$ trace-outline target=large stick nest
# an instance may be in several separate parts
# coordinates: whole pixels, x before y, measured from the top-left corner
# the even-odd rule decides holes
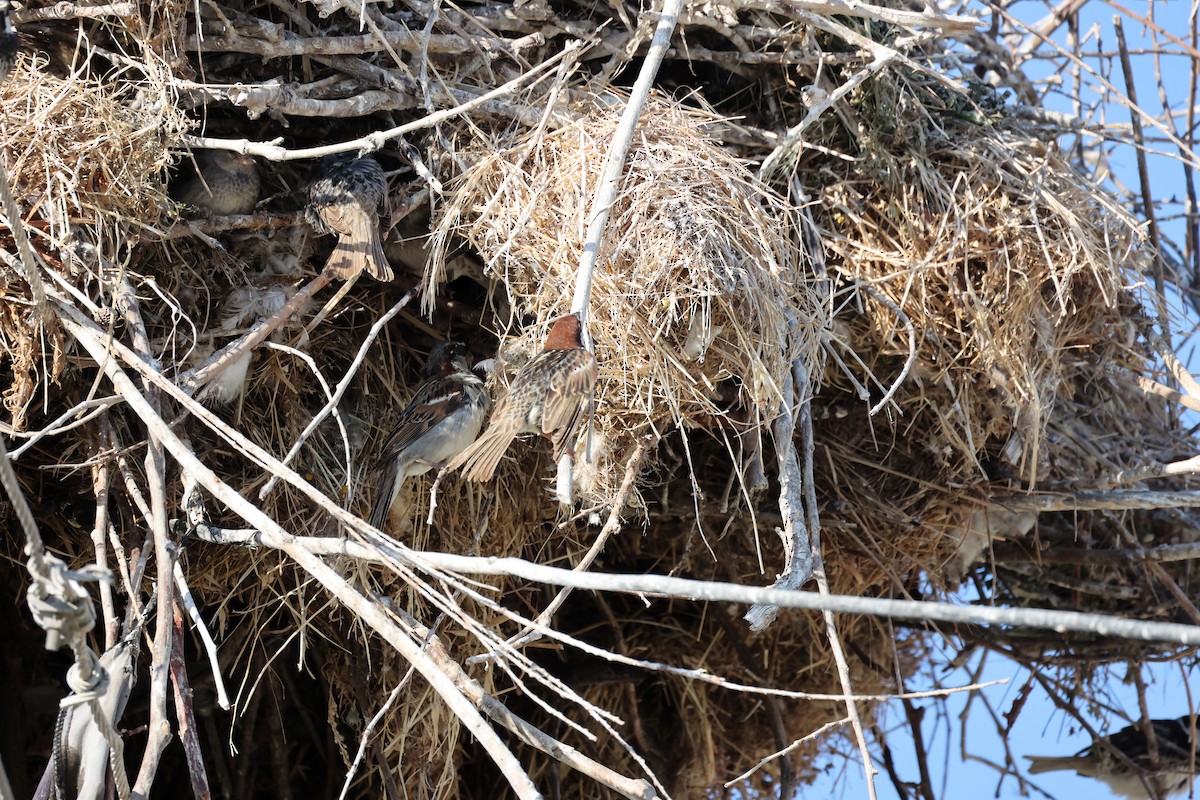
[[[1122,472],[1192,454],[1197,442],[1137,379],[1152,376],[1158,340],[1140,297],[1151,258],[1138,221],[1080,172],[1045,131],[994,95],[922,64],[953,51],[968,62],[984,50],[960,22],[913,15],[837,18],[797,10],[795,18],[711,5],[690,9],[637,130],[600,252],[588,317],[601,371],[575,509],[556,506],[550,453],[536,441],[514,447],[493,488],[442,479],[432,526],[425,524],[432,476],[409,482],[393,533],[412,548],[511,557],[568,567],[580,562],[609,513],[625,523],[591,569],[766,585],[787,566],[779,541],[779,456],[803,442],[774,442],[771,426],[798,371],[812,377],[796,401],[810,404],[824,558],[833,593],[911,598],[971,581],[993,601],[1172,620],[1189,615],[1195,579],[1185,570],[1086,555],[1187,538],[1196,526],[1180,511],[1041,514],[1001,501],[1034,490],[1110,489]],[[369,4],[282,6],[158,4],[140,17],[96,18],[76,52],[73,20],[25,21],[51,44],[27,55],[1,90],[0,153],[53,289],[120,342],[134,341],[139,324],[162,373],[173,380],[275,312],[319,272],[332,245],[302,224],[308,163],[262,160],[263,197],[256,215],[213,221],[167,199],[196,169],[184,157],[184,131],[298,148],[340,143],[471,100],[561,53],[568,39],[608,25],[575,62],[465,113],[388,141],[376,155],[392,175],[388,250],[399,280],[322,289],[255,351],[245,389],[207,393],[213,410],[281,461],[358,357],[372,327],[411,286],[422,286],[421,309],[402,309],[367,350],[338,406],[287,462],[334,504],[367,514],[375,450],[417,384],[423,357],[439,338],[462,338],[479,359],[494,357],[493,397],[539,345],[550,320],[569,310],[595,191],[626,96],[628,58],[643,55],[650,30],[631,7],[611,19],[590,5],[387,9]],[[554,596],[527,582],[497,578],[479,596],[399,570],[335,559],[338,575],[374,596],[397,620],[434,629],[436,646],[513,712],[624,776],[655,776],[672,797],[723,796],[723,783],[845,713],[836,699],[758,695],[628,663],[640,659],[792,692],[839,694],[843,689],[820,615],[788,612],[758,637],[726,605],[575,592],[552,619],[556,630],[623,657],[612,663],[546,638],[526,649],[527,661],[495,651]],[[187,654],[209,778],[225,797],[292,796],[305,781],[333,797],[371,724],[352,797],[494,797],[506,790],[484,752],[410,665],[288,557],[188,539],[181,564],[236,691],[237,716],[217,711],[205,656]],[[146,531],[145,422],[119,402],[82,426],[34,444],[15,464],[50,545],[79,564],[93,561],[98,492],[117,574],[154,549]],[[8,433],[25,438],[111,384],[57,322],[62,306],[35,304],[6,230],[2,315]],[[294,483],[267,487],[274,474],[183,403],[163,415],[221,480],[296,535],[340,537],[347,529]],[[867,617],[838,618],[856,694],[885,693],[926,664],[926,634]],[[1145,647],[972,631],[962,634],[1034,658],[1072,658],[1080,674]],[[792,751],[732,787],[741,796],[770,796],[814,775],[829,738]],[[568,797],[611,797],[610,789],[515,739],[510,744],[536,784]],[[12,632],[29,643],[12,682],[51,691],[65,663],[42,656],[28,625]],[[928,26],[965,39],[927,39],[876,70],[870,46]],[[31,710],[26,753],[45,749],[53,719],[24,700],[8,714]],[[169,749],[155,788],[164,794],[187,784],[185,761]],[[118,602],[139,612],[154,592],[150,569]],[[854,85],[796,138],[786,131],[848,82]],[[121,725],[146,725],[147,681],[140,683]],[[238,515],[209,500],[209,522],[244,528]],[[172,467],[165,500],[179,508],[182,476]],[[13,568],[2,585],[21,598],[24,574]],[[378,721],[370,722],[396,686],[404,686]],[[1185,478],[1158,479],[1154,487],[1187,488]]]

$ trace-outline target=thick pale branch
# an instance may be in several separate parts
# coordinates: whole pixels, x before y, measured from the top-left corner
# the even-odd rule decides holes
[[[1137,620],[1104,615],[1042,609],[1014,609],[840,595],[827,595],[806,591],[787,591],[656,575],[580,572],[538,564],[516,558],[478,557],[403,549],[399,556],[418,569],[430,568],[466,575],[498,575],[516,577],[534,582],[593,591],[605,591],[671,597],[702,601],[776,605],[787,608],[953,623],[970,623],[1069,631],[1116,638],[1200,645],[1200,626]],[[296,540],[308,550],[321,555],[343,555],[364,560],[381,561],[378,551],[351,541],[313,537]],[[245,530],[219,540],[254,546],[280,547],[281,541],[257,530]],[[1192,557],[1200,556],[1200,544],[1188,550]]]

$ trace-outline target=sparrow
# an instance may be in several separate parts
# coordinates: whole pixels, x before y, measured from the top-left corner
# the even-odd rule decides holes
[[[319,233],[337,233],[340,239],[324,268],[336,278],[348,279],[364,271],[379,281],[392,281],[394,276],[382,247],[377,213],[387,192],[387,184],[381,165],[371,156],[356,157],[345,154],[326,155],[321,161],[319,175],[308,187],[309,201],[305,216]]]
[[[516,436],[527,433],[540,433],[552,442],[556,462],[565,452],[574,455],[573,447],[586,403],[597,379],[597,364],[593,355],[582,346],[580,317],[574,313],[554,320],[541,352],[517,372],[505,397],[498,401],[487,428],[481,437],[446,465],[447,470],[463,468],[462,476],[467,480],[484,481],[491,479],[500,460]]]
[[[181,202],[216,215],[238,215],[252,213],[258,200],[260,191],[260,178],[255,159],[250,155],[221,150],[204,152],[198,157],[199,173],[185,183],[179,197]]]
[[[382,445],[381,454],[374,467],[379,473],[370,523],[382,531],[402,485],[407,478],[424,474],[459,453],[477,438],[491,404],[483,380],[474,374],[466,361],[466,345],[453,341],[438,344],[432,349],[425,367],[426,379],[401,413],[394,429]]]
[[[229,292],[221,308],[221,320],[218,333],[232,334],[239,329],[252,326],[281,312],[298,291],[287,279],[280,279],[273,276],[261,276],[250,283],[238,287]],[[248,387],[253,351],[248,350],[231,362],[196,394],[199,400],[227,406],[240,400]],[[269,337],[274,341],[286,340],[292,335],[285,323]],[[196,355],[205,358],[213,354],[200,346]],[[300,344],[302,348],[308,344],[307,335],[302,333]],[[306,311],[303,307],[295,313],[300,317]]]
[[[1154,800],[1182,795],[1187,792],[1193,781],[1193,759],[1200,765],[1200,755],[1191,736],[1191,716],[1185,715],[1177,719],[1153,720],[1152,725],[1158,753],[1157,763],[1151,763],[1147,741],[1140,723],[1131,725],[1113,734],[1102,737],[1072,756],[1026,756],[1031,762],[1028,772],[1035,774],[1058,770],[1074,770],[1077,774],[1103,781],[1115,795],[1133,800]],[[1139,768],[1135,771],[1115,754],[1115,749]],[[1147,783],[1153,790],[1153,795],[1147,791]]]

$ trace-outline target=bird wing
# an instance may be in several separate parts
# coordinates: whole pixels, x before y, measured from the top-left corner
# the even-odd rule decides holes
[[[585,402],[597,379],[597,366],[594,355],[581,348],[552,352],[562,354],[550,368],[545,402],[542,418],[542,432],[552,438],[556,459],[560,457],[571,443],[580,422]]]
[[[445,469],[451,471],[462,468],[462,479],[485,482],[491,479],[501,459],[514,438],[521,431],[521,419],[518,411],[513,413],[508,412],[508,405],[511,395],[506,395],[495,402],[492,415],[487,428],[475,441],[456,456],[447,462]]]
[[[385,441],[373,469],[377,471],[399,456],[441,421],[471,401],[464,383],[451,377],[428,381],[422,385],[401,413],[392,432]]]

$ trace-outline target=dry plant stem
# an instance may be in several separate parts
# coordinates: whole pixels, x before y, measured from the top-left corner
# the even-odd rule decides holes
[[[629,666],[666,673],[736,691],[795,699],[844,701],[844,694],[829,694],[773,689],[733,682],[703,670],[691,670],[612,654],[597,648],[584,646],[583,651]],[[373,546],[342,538],[292,536],[289,541],[315,555],[351,558],[366,563],[393,564],[400,551],[385,553]],[[206,523],[196,526],[193,532],[198,538],[211,543],[252,548],[265,547],[282,548],[284,540],[273,534],[253,529],[221,529]],[[749,604],[763,599],[761,592],[780,593],[776,590],[760,590],[733,584],[683,581],[690,586],[694,584],[716,593],[704,599],[728,600]],[[917,699],[942,696],[1007,683],[1006,679],[968,686],[897,694],[870,694],[854,695],[858,700],[887,700],[905,697]],[[540,633],[575,646],[577,641],[535,620],[526,620],[510,613],[510,618],[534,628]],[[454,558],[489,563],[484,567],[461,570],[468,573],[515,575],[514,571],[489,569],[490,564],[498,559],[458,555]],[[441,560],[441,552],[405,551],[413,566],[424,566]],[[658,595],[692,599],[692,592],[650,592],[634,589],[616,589],[642,595]],[[570,580],[555,581],[551,579],[538,582],[596,589],[595,585],[580,587]],[[824,607],[819,600],[814,603],[791,603],[795,606],[819,611]],[[532,567],[541,566],[516,559],[499,559]],[[637,583],[637,576],[609,575]],[[876,610],[875,615],[889,616],[889,612]],[[853,613],[863,613],[862,608],[855,608]],[[848,598],[835,595],[835,601]],[[654,576],[648,576],[655,586]],[[485,660],[474,656],[473,661]],[[575,571],[558,570],[569,574]],[[932,605],[944,608],[957,607]]]
[[[1145,564],[1147,571],[1159,581],[1176,600],[1180,607],[1195,624],[1200,624],[1200,612],[1187,593],[1183,591],[1173,576],[1167,571],[1162,562],[1155,560],[1145,560]],[[1132,553],[1136,553],[1141,546],[1136,537],[1126,529],[1122,528],[1121,535]]]
[[[1178,138],[1173,131],[1156,118],[1144,112],[1122,95],[1116,87],[1112,85],[1105,75],[1099,73],[1084,64],[1079,54],[1066,49],[1049,38],[1041,37],[1039,44],[1046,44],[1065,59],[1084,70],[1093,81],[1115,102],[1125,106],[1135,113],[1141,115],[1141,122],[1159,131],[1165,139],[1177,147],[1180,153],[1179,162],[1194,167],[1200,167],[1200,159],[1186,143]],[[1031,30],[1002,7],[993,5],[993,10],[1015,29],[1029,30],[1033,36],[1040,37],[1037,31]]]
[[[342,415],[337,410],[337,401],[314,358],[308,354],[289,346],[273,342],[266,342],[267,348],[286,353],[301,361],[309,367],[326,398],[328,404],[321,416],[321,421],[331,411],[341,437],[343,448],[344,465],[346,472],[343,487],[349,492],[353,487],[352,473],[353,467],[350,440]],[[297,442],[282,463],[287,463],[299,450],[303,441],[309,436],[319,423],[315,420],[310,420],[309,426],[301,434]],[[265,485],[259,499],[264,499],[268,490]]]
[[[400,693],[410,682],[415,670],[410,666],[404,677],[391,692],[388,697],[365,727],[360,737],[360,744],[353,761],[348,769],[338,800],[345,800],[354,777],[365,756],[367,748],[375,729],[385,716],[398,697]]]
[[[1155,478],[1167,476],[1192,474],[1200,472],[1200,454],[1190,458],[1165,464],[1159,463],[1153,463],[1147,466],[1121,471],[1110,476],[1101,478],[1096,481],[1096,489],[1109,489],[1118,485],[1141,482]]]
[[[329,55],[366,55],[379,51],[381,43],[385,48],[419,54],[422,50],[447,55],[470,55],[480,47],[491,47],[499,41],[482,37],[467,37],[452,35],[428,35],[398,31],[375,31],[366,34],[343,36],[322,36],[303,38],[297,36],[267,40],[245,36],[235,30],[230,34],[203,37],[193,35],[186,38],[184,46],[191,52],[227,53],[232,52],[252,54],[266,59]]]
[[[967,607],[923,601],[898,600],[844,595],[827,595],[805,591],[786,591],[721,582],[700,581],[657,575],[580,572],[538,564],[517,558],[477,557],[427,551],[411,551],[406,548],[393,554],[419,569],[433,569],[466,575],[493,575],[515,577],[535,582],[591,591],[606,591],[703,601],[771,605],[808,610],[938,622],[1007,626],[1087,633],[1105,637],[1195,645],[1200,645],[1200,626],[1136,620],[1107,615],[1033,608],[1017,609],[976,606]],[[267,546],[279,549],[290,542],[315,554],[347,556],[365,561],[385,563],[386,559],[371,548],[352,541],[322,537],[289,537],[285,540],[260,530],[249,530],[222,537],[216,541],[253,547]],[[843,695],[814,695],[810,693],[779,693],[786,697],[843,699]],[[855,695],[859,699],[872,699],[875,695]],[[1191,557],[1200,556],[1200,551],[1193,549]],[[547,629],[544,634],[562,636]],[[917,693],[910,696],[935,696]]]
[[[1091,550],[1053,549],[1032,553],[1021,553],[997,552],[995,557],[998,563],[1100,564],[1122,565],[1129,563],[1131,556],[1138,559],[1159,561],[1165,563],[1200,559],[1200,543],[1193,542],[1179,545],[1161,545],[1150,548],[1131,551],[1127,549]]]
[[[267,229],[272,232],[302,224],[302,212],[273,213],[259,212],[255,214],[218,216],[207,219],[191,219],[174,224],[161,233],[160,240],[167,240],[192,237],[198,233],[210,234],[237,230],[241,231]]]
[[[1156,491],[1114,490],[1110,491],[1084,491],[1072,493],[1052,493],[1021,495],[994,495],[988,500],[998,506],[1013,511],[1055,512],[1061,511],[1116,510],[1152,510],[1172,508],[1200,508],[1200,491]]]
[[[604,549],[607,539],[621,529],[621,515],[648,453],[651,442],[649,437],[642,437],[626,465],[625,473],[609,515],[596,540],[573,570],[578,571],[587,570]],[[561,590],[551,602],[535,619],[535,623],[547,626],[552,622],[553,616],[568,598],[572,590],[568,587]],[[519,635],[510,639],[509,644],[515,648],[522,647],[542,637],[531,629],[526,629]],[[476,656],[466,662],[472,664]]]
[[[849,717],[824,724],[820,728],[793,742],[785,748],[762,758],[756,765],[740,775],[723,784],[727,789],[742,781],[746,780],[773,760],[783,757],[792,752],[807,741],[813,740],[834,729],[842,726],[850,722]]]
[[[133,788],[136,797],[149,797],[161,757],[170,739],[171,733],[167,710],[168,685],[174,626],[172,622],[174,549],[168,538],[166,490],[166,460],[162,443],[154,428],[147,422],[147,449],[145,467],[150,513],[147,520],[154,543],[157,593],[155,631],[151,652],[150,713],[147,742],[138,776]],[[115,288],[117,307],[123,308],[134,351],[157,373],[158,367],[153,358],[137,298],[127,280],[122,278]],[[143,377],[145,397],[139,397],[157,417],[161,417],[158,389],[149,377]]]
[[[823,559],[813,465],[814,443],[810,402],[803,402],[800,415],[800,438],[804,449],[803,476],[803,485],[805,493],[805,507],[811,542],[812,571],[816,579],[820,594],[827,597],[831,595]],[[823,613],[828,638],[845,698],[846,709],[862,756],[868,795],[873,800],[876,796],[874,776],[878,772],[873,765],[854,697],[849,669],[832,610],[827,610]],[[796,387],[800,390],[802,399],[807,397],[809,390],[808,376],[801,362],[794,365]]]
[[[1130,116],[1135,155],[1137,163],[1142,197],[1142,213],[1146,216],[1149,237],[1154,257],[1155,269],[1154,273],[1156,302],[1158,315],[1164,326],[1163,337],[1168,338],[1171,332],[1166,327],[1167,313],[1165,305],[1164,268],[1161,256],[1161,241],[1156,218],[1154,201],[1145,151],[1146,147],[1142,126],[1142,113],[1137,98],[1135,79],[1125,38],[1122,19],[1119,15],[1114,15],[1113,22],[1130,108]]]
[[[210,797],[208,779],[198,736],[193,708],[193,694],[187,677],[183,648],[184,633],[183,616],[178,601],[173,606],[172,620],[175,634],[170,662],[170,670],[174,692],[174,698],[180,738],[183,745],[194,798],[205,799]]]
[[[1135,379],[1138,386],[1145,392],[1166,398],[1194,411],[1200,411],[1200,397],[1184,394],[1177,390],[1155,381],[1140,376]]]
[[[231,706],[220,669],[216,645],[211,636],[190,591],[180,564],[176,561],[174,565],[173,574],[180,601],[186,610],[206,651],[213,676],[218,705],[224,710],[229,710]]]
[[[44,437],[61,434],[85,425],[113,406],[121,402],[120,398],[113,396],[102,398],[95,398],[80,403],[60,416],[55,420],[37,431],[22,434],[10,429],[8,425],[0,424],[0,431],[11,436],[24,436],[29,440],[10,453],[10,458],[15,461]],[[71,422],[66,421],[86,411],[87,413]]]
[[[348,585],[345,580],[318,558],[288,541],[291,537],[269,517],[235,492],[197,459],[190,449],[176,436],[87,328],[72,320],[63,320],[68,329],[98,364],[102,364],[111,382],[128,400],[133,410],[182,466],[206,489],[233,511],[260,530],[273,532],[285,542],[282,549],[334,596],[357,614],[358,618],[376,631],[422,674],[460,720],[468,732],[477,738],[522,800],[533,800],[541,797],[517,760],[475,708],[454,686],[413,640],[395,625],[375,603]],[[145,761],[138,781],[154,778]],[[135,789],[142,798],[148,796],[146,791]],[[157,767],[157,756],[151,766]]]
[[[784,0],[780,2],[773,0],[734,0],[733,6],[741,8],[758,8],[787,15],[787,9],[793,8],[824,16],[841,15],[889,23],[907,27],[926,27],[940,30],[946,33],[966,33],[972,31],[980,24],[978,19],[963,15],[945,15],[933,12],[916,12],[864,3],[853,0]]]
[[[406,620],[418,636],[429,640],[428,651],[430,655],[471,701],[493,720],[515,734],[528,745],[536,748],[574,769],[632,800],[651,800],[658,796],[648,781],[628,778],[586,757],[569,745],[551,737],[512,712],[502,703],[483,690],[479,683],[466,674],[447,652],[439,639],[409,616]]]
[[[283,465],[289,463],[300,450],[307,439],[332,412],[336,415],[336,407],[344,395],[365,358],[370,347],[385,325],[409,303],[419,290],[419,285],[410,290],[373,324],[354,359],[328,401],[314,417],[300,434],[291,448],[282,460]],[[259,491],[259,500],[265,499],[279,479],[279,475],[273,475]],[[348,462],[347,469],[351,469]]]
[[[664,0],[648,52],[613,136],[607,156],[601,180],[592,203],[570,310],[577,313],[584,324],[583,330],[584,346],[594,351],[591,338],[587,331],[587,312],[594,271],[611,207],[615,201],[636,126],[664,57],[684,4],[683,0]],[[572,504],[572,455],[565,452],[558,462],[556,486],[556,494],[561,504]]]
[[[757,176],[760,180],[765,180],[773,174],[779,162],[799,145],[805,132],[822,114],[868,79],[901,56],[898,52],[880,45],[875,51],[875,56],[872,61],[810,109],[803,120],[785,133],[777,146],[763,162],[758,171]]]
[[[808,388],[803,366],[797,362],[794,368],[799,376],[804,378],[803,384],[791,377],[783,383],[781,389],[783,394],[778,414],[772,422],[772,435],[775,440],[780,484],[779,506],[784,526],[780,533],[786,556],[784,572],[778,576],[771,588],[783,590],[797,590],[812,576],[815,562],[810,537],[812,533],[808,528],[804,514],[805,504],[804,494],[805,480],[795,442],[796,397],[798,389],[801,400],[800,415],[806,414],[809,404],[806,399]],[[779,606],[755,605],[744,616],[752,632],[759,633],[771,625],[778,616]],[[811,438],[805,442],[806,457],[811,464]]]
[[[275,315],[259,323],[247,334],[218,351],[203,363],[179,376],[176,380],[177,384],[190,394],[208,383],[240,357],[261,343],[272,333],[288,320],[317,292],[329,283],[333,278],[323,272],[293,296]]]
[[[576,275],[576,282],[570,311],[580,314],[585,326],[593,275],[609,214],[616,197],[635,129],[683,6],[683,0],[666,0],[655,29],[650,48],[613,136],[607,156],[601,180],[592,203],[583,244],[583,254]],[[588,336],[585,345],[590,347],[592,341]]]
[[[137,4],[130,2],[121,2],[105,5],[89,6],[81,5],[63,0],[43,8],[9,11],[9,20],[14,26],[43,21],[77,19],[95,19],[111,16],[123,18],[134,18],[138,17]]]
[[[282,549],[335,597],[354,611],[359,620],[369,625],[404,658],[417,669],[469,732],[487,752],[519,798],[523,800],[538,800],[542,797],[513,754],[479,712],[412,637],[395,625],[374,601],[351,588],[343,578],[321,560],[298,547],[287,545]],[[252,524],[271,523],[270,519],[243,500],[241,509],[230,503],[230,508]],[[221,488],[215,475],[195,473],[203,486],[225,501],[213,488]],[[196,468],[205,469],[197,461]]]
[[[95,521],[91,536],[96,556],[95,564],[102,569],[107,570],[108,564],[106,534],[109,526],[108,502],[109,498],[110,463],[106,458],[94,466],[92,473],[95,502]],[[101,582],[98,587],[104,620],[104,651],[110,650],[116,643],[120,624],[116,614],[111,585],[107,582]],[[100,452],[104,450],[105,438],[100,436]]]
[[[255,155],[271,161],[286,161],[318,158],[326,155],[354,151],[369,153],[381,149],[384,143],[390,139],[432,126],[464,114],[494,99],[514,92],[531,79],[544,73],[560,60],[568,56],[574,57],[578,49],[578,43],[571,43],[558,54],[511,81],[497,88],[452,108],[430,114],[412,122],[354,140],[327,146],[290,150],[276,144],[252,142],[248,140],[230,140],[191,136],[183,136],[181,141],[189,147],[228,150]]]
[[[869,414],[873,416],[886,407],[906,379],[917,359],[917,338],[915,329],[911,321],[901,308],[884,295],[875,291],[865,284],[859,287],[864,290],[898,317],[905,329],[908,341],[908,354],[900,373],[884,396],[875,406],[870,409]]]
[[[1157,339],[1154,343],[1158,352],[1164,363],[1181,385],[1193,399],[1200,400],[1200,385],[1181,362],[1171,348],[1161,339]]]

